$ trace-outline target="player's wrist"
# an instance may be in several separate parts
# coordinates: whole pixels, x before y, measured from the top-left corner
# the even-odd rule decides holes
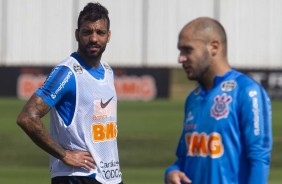
[[[58,145],[58,148],[52,153],[54,154],[50,154],[53,156],[58,159],[62,160],[62,161],[66,158],[67,154],[67,150],[66,150],[62,147]]]
[[[165,172],[165,183],[167,178],[167,177],[169,174],[170,173],[173,171],[180,171],[180,170],[179,166],[175,165],[172,165],[168,167]]]

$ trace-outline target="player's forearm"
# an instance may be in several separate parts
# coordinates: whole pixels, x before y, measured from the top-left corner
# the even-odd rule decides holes
[[[166,178],[168,174],[172,171],[176,170],[181,171],[181,168],[183,171],[183,167],[182,166],[184,162],[184,158],[180,157],[181,158],[177,158],[179,159],[172,165],[167,168],[165,172],[165,178]]]
[[[55,157],[60,159],[64,157],[65,155],[65,150],[50,137],[47,130],[45,128],[41,119],[44,116],[49,112],[50,108],[40,97],[34,94],[29,100],[24,107],[22,111],[19,115],[17,119],[17,123],[26,133],[37,145],[50,154]]]
[[[26,117],[21,119],[21,117],[19,117],[18,124],[26,133],[33,141],[34,143],[47,152],[53,156],[59,159],[63,158],[65,155],[65,150],[51,138],[40,119],[41,118],[30,118]]]
[[[269,163],[265,163],[261,161],[257,160],[259,161],[253,161],[250,167],[250,173],[248,181],[249,184],[258,183],[268,183],[268,178],[270,166]]]

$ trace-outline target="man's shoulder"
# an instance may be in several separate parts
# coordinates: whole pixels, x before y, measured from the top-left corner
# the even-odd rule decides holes
[[[104,61],[101,61],[102,66],[107,70],[110,71],[112,71],[112,69],[108,63]]]
[[[245,95],[251,95],[251,97],[253,93],[257,94],[261,94],[265,96],[268,96],[264,87],[260,83],[256,81],[252,78],[246,74],[239,72],[237,72],[238,74],[235,80],[237,84],[237,90],[238,90],[241,97]]]
[[[61,61],[59,63],[57,66],[55,66],[53,70],[56,70],[61,72],[65,72],[69,73],[67,72],[78,73],[82,73],[83,69],[83,68],[80,64],[74,57],[70,56],[68,57],[67,57]]]
[[[63,66],[61,65],[67,66],[71,66],[75,63],[78,63],[75,58],[71,57],[73,56],[69,56],[65,58],[66,59],[61,60],[57,66]]]
[[[252,78],[246,74],[238,71],[237,70],[235,76],[234,74],[234,79],[237,83],[239,87],[244,88],[250,86],[258,86],[256,87],[262,86],[259,83]]]

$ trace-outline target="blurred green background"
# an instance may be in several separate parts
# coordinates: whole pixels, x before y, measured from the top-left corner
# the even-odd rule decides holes
[[[163,184],[163,174],[166,167],[175,161],[175,151],[181,131],[183,116],[184,99],[187,93],[194,87],[193,83],[187,81],[182,71],[175,69],[172,74],[171,83],[171,98],[147,102],[135,101],[123,101],[118,103],[118,126],[119,134],[118,139],[121,168],[125,184]],[[48,155],[36,146],[16,124],[16,118],[25,102],[14,98],[0,98],[0,121],[1,125],[0,134],[0,143],[1,147],[0,156],[0,184],[46,184],[50,183],[48,160]],[[274,141],[269,182],[271,184],[277,184],[282,182],[282,160],[280,157],[282,154],[282,138],[281,134],[282,126],[282,115],[281,111],[282,107],[282,100],[273,100],[273,131]],[[48,116],[44,121],[48,129]]]

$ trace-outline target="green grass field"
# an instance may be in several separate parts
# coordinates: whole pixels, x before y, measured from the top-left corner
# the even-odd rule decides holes
[[[119,102],[118,108],[119,142],[119,151],[124,182],[127,184],[163,184],[163,175],[165,168],[175,160],[175,150],[180,135],[183,116],[183,101],[179,99],[173,100],[157,100],[150,102]],[[0,133],[0,143],[1,147],[0,156],[0,184],[46,184],[50,183],[48,167],[48,155],[37,147],[31,141],[16,124],[16,118],[23,105],[26,102],[11,98],[0,98],[0,120],[1,124]],[[273,128],[274,142],[270,175],[269,184],[277,184],[282,182],[282,160],[280,156],[282,155],[282,136],[281,132],[282,128],[282,115],[281,111],[282,107],[282,101],[273,101]],[[44,121],[48,128],[48,117]]]

